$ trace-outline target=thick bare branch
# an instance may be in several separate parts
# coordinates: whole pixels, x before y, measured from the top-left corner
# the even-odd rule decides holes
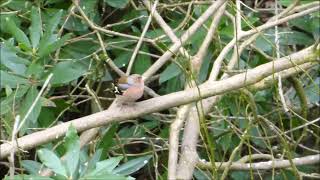
[[[280,168],[286,168],[291,167],[289,160],[277,159],[273,160],[275,161],[270,160],[270,161],[251,163],[250,163],[233,162],[230,167],[230,170],[269,170],[275,168],[275,169]],[[320,162],[320,154],[315,154],[317,155],[311,155],[303,157],[297,158],[292,159],[293,163],[297,166],[307,165],[316,164]],[[209,169],[211,168],[211,164],[212,163],[199,161],[197,165],[201,168]],[[219,170],[223,170],[228,166],[227,162],[216,162],[216,167],[220,168],[219,169]]]

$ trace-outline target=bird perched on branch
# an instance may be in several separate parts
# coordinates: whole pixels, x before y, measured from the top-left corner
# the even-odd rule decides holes
[[[116,91],[122,95],[117,95],[117,99],[123,104],[132,104],[143,96],[144,88],[144,81],[141,75],[137,74],[133,74],[129,76],[123,76],[119,78],[116,82]],[[117,89],[118,87],[118,91]]]

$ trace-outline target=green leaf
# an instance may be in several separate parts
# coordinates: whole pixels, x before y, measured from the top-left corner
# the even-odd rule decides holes
[[[164,81],[165,82],[177,76],[182,72],[180,68],[177,64],[173,63],[171,63],[160,75],[159,82],[161,85]]]
[[[35,61],[31,63],[28,67],[25,74],[27,75],[25,76],[31,76],[35,79],[42,79],[40,78],[44,77],[45,71],[45,67],[40,63],[42,62],[37,62]]]
[[[55,180],[49,177],[34,175],[15,175],[14,178],[14,180]],[[6,180],[11,180],[10,176],[7,176],[3,179]]]
[[[31,87],[26,95],[25,99],[22,101],[20,111],[21,119],[24,119],[25,116],[29,110],[29,109],[34,102],[39,92],[38,91],[36,86],[31,86]],[[37,120],[41,110],[41,102],[39,99],[36,103],[36,104],[32,110],[23,126],[23,127],[28,128],[34,127],[32,125],[37,123]],[[21,130],[22,135],[23,134],[23,130]]]
[[[21,165],[31,174],[35,175],[39,175],[39,171],[41,168],[41,163],[37,162],[38,161],[26,160],[22,160]]]
[[[9,1],[8,0],[9,4],[7,4],[7,7],[12,10],[16,10],[21,12],[22,13],[27,13],[31,7],[32,2],[23,0],[11,0],[13,1]],[[1,1],[1,3],[3,2],[5,1]]]
[[[279,37],[279,41],[282,48],[288,47],[288,45],[311,45],[313,42],[313,38],[302,32],[291,30],[288,28],[278,28]],[[261,36],[256,39],[256,46],[263,51],[271,53],[274,47],[275,35],[275,30],[273,29],[268,29],[270,30],[266,30],[265,35]]]
[[[41,149],[37,151],[37,152],[40,159],[42,161],[44,165],[51,169],[56,173],[63,176],[67,177],[67,173],[66,170],[63,165],[58,156],[52,151],[48,149],[44,148]]]
[[[39,46],[39,50],[38,54],[40,58],[50,54],[52,52],[53,52],[62,46],[66,40],[68,40],[71,36],[71,34],[66,34],[68,35],[65,35],[60,39],[57,41],[53,42],[53,43],[46,46],[40,47]]]
[[[95,23],[100,23],[100,21],[98,19],[100,15],[99,12],[98,7],[99,1],[97,0],[90,0],[88,1],[80,1],[80,6],[85,13],[88,17],[91,20]],[[88,26],[86,25],[81,25],[84,26]]]
[[[54,14],[52,18],[51,17],[49,21],[46,25],[44,31],[43,37],[41,38],[39,46],[39,52],[40,50],[40,49],[46,49],[49,45],[51,43],[55,42],[57,40],[57,36],[53,34],[59,23],[61,18],[62,12],[62,10],[60,10],[55,14]],[[43,51],[45,50],[42,50]]]
[[[124,52],[117,54],[117,56],[114,60],[115,64],[120,68],[127,66],[128,63],[132,54],[131,52]]]
[[[235,172],[231,172],[231,175],[232,179],[237,180],[245,180],[250,179],[250,174],[249,172],[239,171],[233,171]]]
[[[55,14],[54,14],[52,18],[51,17],[49,21],[46,25],[45,32],[47,34],[53,34],[54,31],[57,27],[61,19],[62,14],[63,10],[61,9]]]
[[[40,8],[32,7],[31,12],[31,26],[29,28],[30,34],[30,38],[32,45],[33,49],[34,48],[38,47],[41,35],[42,35],[42,25],[40,12]]]
[[[54,111],[52,107],[44,107],[43,102],[42,103],[42,108],[37,121],[38,123],[38,127],[41,128],[46,128],[50,126],[56,119],[57,118]]]
[[[201,66],[200,71],[198,76],[199,82],[204,82],[207,78],[210,66],[211,59],[213,56],[212,52],[209,50],[208,54],[205,57]]]
[[[6,25],[8,29],[8,30],[12,35],[13,36],[14,36],[17,41],[18,42],[23,44],[29,48],[31,48],[31,46],[29,40],[23,31],[17,27],[15,23],[9,18],[6,18]]]
[[[171,78],[171,79],[167,81],[166,86],[164,88],[165,93],[169,93],[174,92],[181,90],[182,90],[182,87],[183,89],[185,84],[184,80],[185,81],[183,77],[181,76],[176,76],[178,77]]]
[[[288,6],[294,2],[293,0],[280,0],[281,4],[282,5],[287,7]],[[313,0],[300,0],[301,1],[298,3],[304,4],[309,3]]]
[[[38,48],[39,46],[38,50],[38,54],[40,50],[43,49],[44,49],[58,40],[57,34],[45,34],[45,32],[41,39]],[[43,51],[45,50],[41,50]]]
[[[150,56],[146,55],[139,54],[138,56],[137,54],[136,61],[134,63],[133,69],[133,73],[139,74],[143,74],[151,65],[151,60]],[[141,48],[141,50],[148,53],[149,51],[148,47],[144,45]]]
[[[51,83],[54,85],[62,84],[67,83],[78,78],[86,73],[87,69],[87,64],[85,64],[81,61],[68,61],[64,62],[61,62],[56,65],[52,70],[51,72],[54,74]]]
[[[100,46],[95,43],[91,41],[79,41],[69,44],[68,44],[62,47],[60,53],[60,58],[65,59],[81,59],[85,57],[91,57],[92,54],[99,49]]]
[[[77,130],[71,125],[68,130],[64,139],[64,145],[66,149],[65,160],[64,158],[63,162],[66,166],[66,167],[68,174],[69,177],[75,177],[75,173],[77,173],[78,166],[80,154],[80,142],[79,138],[77,134]]]
[[[129,175],[137,171],[146,165],[149,161],[149,160],[152,156],[153,155],[149,155],[141,157],[134,159],[133,159],[129,161],[128,162],[121,165],[114,170],[113,173],[115,173],[123,175]]]
[[[134,180],[134,178],[131,178],[119,175],[112,174],[108,173],[105,173],[101,175],[91,175],[85,176],[84,180],[85,179],[92,180],[96,179],[97,180],[101,179],[102,180]]]
[[[85,22],[78,18],[74,16],[70,16],[70,17],[66,23],[64,27],[64,29],[71,31],[78,31],[83,32],[88,30],[88,26],[85,23]],[[82,0],[81,2],[83,2]]]
[[[116,8],[123,8],[128,4],[129,0],[104,0],[104,2],[105,2],[109,5]]]
[[[102,153],[102,149],[98,149],[94,154],[88,163],[87,169],[89,170],[89,171],[94,169],[96,165],[96,163],[100,160]]]
[[[286,34],[280,35],[280,44],[285,46],[290,45],[310,45],[315,42],[314,41],[311,37],[302,32],[296,31],[291,31]]]
[[[258,137],[262,137],[260,138],[262,139],[256,138],[254,138],[252,139],[253,143],[262,148],[266,148],[267,146],[267,145],[262,136],[261,136],[261,132],[259,130],[258,126],[253,126],[255,127],[250,128],[249,133],[251,136]]]
[[[88,172],[88,176],[94,176],[101,175],[107,172],[107,173],[111,173],[113,169],[117,166],[123,157],[119,156],[120,157],[115,157],[107,159],[108,160],[101,161],[96,163],[96,168],[92,171],[89,173]]]
[[[0,70],[0,87],[3,88],[6,86],[8,86],[12,88],[16,88],[18,84],[19,85],[25,84],[23,85],[29,84],[29,81],[27,79],[23,78],[20,77],[12,74],[10,74],[4,71]]]
[[[201,170],[195,169],[193,175],[195,179],[200,180],[211,180],[212,178],[208,172],[208,171]],[[167,179],[166,177],[165,179]]]
[[[103,137],[102,137],[98,146],[98,150],[99,149],[101,148],[103,152],[103,154],[106,154],[108,150],[112,145],[114,141],[113,138],[114,137],[116,132],[118,128],[118,124],[112,124],[108,130],[104,133]]]
[[[16,74],[24,75],[25,71],[26,71],[26,67],[25,65],[29,64],[29,61],[23,58],[17,56],[15,52],[7,47],[4,43],[3,45],[0,46],[0,51],[1,59],[0,63],[7,67],[9,69]]]
[[[304,88],[305,89],[305,93],[308,99],[308,102],[312,104],[316,104],[319,103],[319,94],[320,90],[319,92],[320,82],[320,77],[317,77],[315,80]],[[297,95],[296,98],[298,98]]]
[[[0,110],[0,115],[2,115],[8,112],[13,106],[14,100],[16,101],[20,101],[20,100],[28,90],[30,88],[27,86],[21,86],[13,92],[7,97],[0,98],[0,106],[1,112]]]
[[[226,152],[229,150],[232,139],[232,135],[230,134],[225,134],[225,135],[220,138],[219,138],[218,142],[222,147],[223,151]]]

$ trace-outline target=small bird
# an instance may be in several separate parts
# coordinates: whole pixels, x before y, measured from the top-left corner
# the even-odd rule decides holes
[[[144,88],[144,81],[141,75],[137,74],[133,74],[129,76],[123,76],[118,79],[116,83],[116,87],[118,87],[122,93],[122,95],[118,95],[117,97],[123,104],[127,104],[135,102],[143,96]]]

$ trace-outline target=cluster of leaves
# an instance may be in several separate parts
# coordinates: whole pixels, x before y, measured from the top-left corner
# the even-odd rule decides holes
[[[150,155],[140,157],[127,162],[118,166],[123,157],[119,156],[100,161],[102,158],[102,149],[98,149],[92,156],[91,159],[88,155],[88,149],[80,149],[80,141],[76,129],[71,125],[63,141],[56,150],[56,153],[48,148],[42,148],[37,151],[38,156],[42,164],[36,161],[28,160],[23,160],[21,163],[23,168],[25,168],[30,175],[19,175],[15,176],[15,179],[63,179],[103,179],[126,180],[131,180],[135,178],[127,176],[137,171],[145,165],[151,157]],[[43,168],[44,165],[52,170],[54,174],[52,178],[48,177],[44,177],[39,174]],[[63,159],[56,154],[63,154]],[[11,179],[8,175],[5,179]]]
[[[26,120],[19,132],[21,135],[32,133],[34,128],[47,128],[55,124],[59,121],[69,120],[95,112],[88,110],[93,106],[89,102],[81,106],[74,105],[81,101],[75,96],[84,94],[84,84],[88,84],[94,87],[108,87],[116,74],[109,70],[96,54],[102,51],[96,36],[91,31],[85,21],[74,14],[70,13],[71,1],[56,0],[43,0],[31,1],[13,0],[1,7],[9,13],[2,13],[0,17],[1,58],[0,71],[1,104],[0,111],[3,134],[3,139],[9,139],[12,133],[12,128],[17,115]],[[62,144],[55,148],[56,141],[38,149],[37,154],[40,159],[36,161],[26,160],[21,161],[21,166],[27,170],[30,175],[17,175],[17,177],[38,178],[40,169],[44,167],[50,168],[55,174],[50,178],[59,179],[70,179],[108,177],[115,179],[131,179],[132,174],[144,167],[151,159],[150,155],[134,158],[127,161],[126,153],[157,153],[153,143],[164,146],[164,140],[168,138],[169,124],[163,123],[163,117],[148,115],[140,118],[138,123],[115,124],[101,130],[101,136],[94,145],[93,153],[86,147],[80,149],[79,138],[75,130],[71,126]],[[123,22],[110,27],[111,30],[131,35],[140,36],[146,21],[147,9],[136,10],[131,7],[128,0],[82,0],[80,6],[90,19],[99,26],[114,23]],[[319,14],[311,14],[289,22],[287,26],[279,27],[279,38],[282,55],[288,55],[294,51],[294,47],[299,49],[311,45],[319,36]],[[166,94],[184,89],[189,60],[180,55],[176,55],[173,63],[169,64],[162,69],[159,80],[150,85],[160,94]],[[214,140],[217,146],[216,151],[219,155],[217,161],[226,161],[228,156],[239,143],[240,139],[234,131],[230,129],[229,123],[212,118],[208,120],[212,124]],[[211,44],[199,73],[198,82],[203,82],[207,78],[214,59],[220,51],[222,46],[230,41],[234,35],[230,19],[223,17],[217,32],[218,40]],[[136,42],[123,37],[111,36],[103,36],[108,53],[118,67],[123,69],[127,66]],[[249,101],[243,94],[231,94],[224,97],[218,105],[219,110],[213,113],[224,116],[247,117],[250,112],[247,107]],[[156,48],[145,43],[140,50],[145,54],[139,54],[135,62],[132,73],[142,73],[151,66],[153,59],[148,54],[160,54],[172,44],[169,38],[165,37],[156,43]],[[274,113],[267,114],[280,105],[274,102],[276,91],[276,87],[257,92],[254,96],[259,114],[265,114],[277,124],[279,119],[286,119],[286,115]],[[241,56],[237,69],[244,69],[252,68],[267,62],[263,54],[250,50],[245,50]],[[317,102],[317,87],[320,81],[316,71],[312,71],[301,77],[310,104]],[[274,40],[274,30],[269,30],[256,40],[254,45],[263,52],[270,56],[274,56],[275,51]],[[251,138],[249,142],[264,152],[271,149],[269,142],[262,140],[264,129],[257,124],[249,130],[249,135],[256,138]],[[193,37],[184,46],[192,56],[197,52],[208,30],[202,26]],[[173,29],[180,26],[185,20],[185,15],[174,11],[164,9],[162,14],[167,22]],[[253,13],[248,10],[246,18],[242,25],[244,30],[263,24],[260,20],[261,13]],[[154,23],[147,33],[146,38],[155,38],[164,34],[163,30]],[[191,16],[196,19],[206,10],[206,5],[197,5],[192,8]],[[49,86],[39,100],[35,101],[40,89],[51,73],[53,75]],[[243,131],[248,127],[248,118],[234,120],[233,124]],[[291,91],[288,98],[299,108],[300,104],[295,91]],[[167,153],[159,154],[158,167],[166,166]],[[295,128],[303,123],[293,117],[292,124],[285,122],[284,127]],[[248,172],[233,172],[231,178],[238,179],[248,176]],[[209,176],[197,170],[194,175],[198,179],[205,179]],[[209,159],[204,149],[200,149],[199,154],[202,158]],[[130,146],[134,138],[139,139],[139,147]],[[105,158],[111,152],[124,155],[116,157]],[[36,104],[26,119],[26,114],[33,103]],[[178,37],[185,32],[183,28],[176,31]],[[164,167],[161,171],[161,177],[166,178],[166,171]],[[292,1],[282,0],[282,5],[287,6]],[[184,28],[188,28],[193,22],[187,22]],[[209,28],[211,20],[204,24]],[[294,137],[299,137],[302,133],[295,133]],[[234,13],[234,9],[230,5],[229,10]],[[107,95],[102,93],[97,90],[98,95]],[[119,165],[122,159],[127,162]],[[59,96],[68,96],[65,98],[55,98]],[[102,102],[107,108],[108,102]],[[230,53],[225,60],[229,61]],[[266,134],[273,134],[269,130]],[[290,170],[284,173],[291,174]]]

